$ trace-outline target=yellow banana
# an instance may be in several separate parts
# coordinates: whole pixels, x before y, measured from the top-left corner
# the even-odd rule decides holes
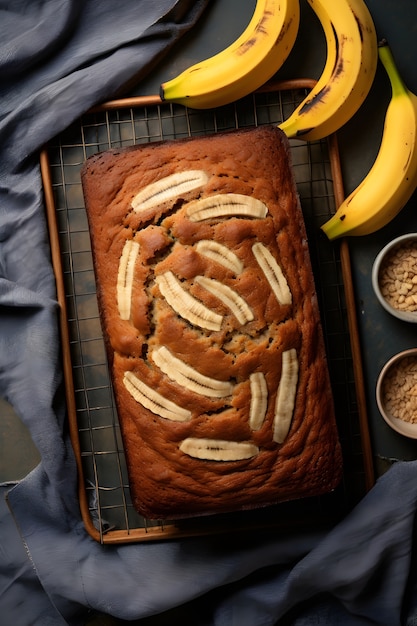
[[[374,79],[378,60],[376,31],[372,18],[363,0],[308,0],[320,21],[324,31],[327,47],[326,63],[322,73],[315,86],[287,120],[279,125],[289,138],[301,138],[309,141],[320,139],[338,130],[356,113],[368,94]]]
[[[262,85],[278,71],[288,56],[295,42],[299,28],[300,14],[299,0],[258,0],[251,20],[244,32],[236,41],[219,53],[189,68],[175,78],[162,84],[160,90],[161,98],[165,101],[180,103],[191,108],[204,109],[225,105],[247,95]]]
[[[379,57],[387,72],[391,84],[392,94],[385,117],[382,139],[376,159],[368,174],[359,185],[342,203],[333,217],[321,227],[330,240],[347,235],[365,235],[375,232],[390,222],[407,203],[417,186],[417,96],[408,90],[399,73],[387,42],[383,40],[379,47]]]

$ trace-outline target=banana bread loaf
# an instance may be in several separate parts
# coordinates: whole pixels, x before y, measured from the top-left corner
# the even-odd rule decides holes
[[[247,509],[324,493],[334,489],[341,477],[341,457],[319,313],[303,218],[294,181],[287,139],[278,128],[266,126],[194,138],[154,143],[103,152],[88,158],[81,173],[92,244],[99,306],[127,462],[133,503],[144,517],[168,519]]]

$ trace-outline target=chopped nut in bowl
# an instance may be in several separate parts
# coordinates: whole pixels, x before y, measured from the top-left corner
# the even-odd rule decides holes
[[[417,233],[409,233],[394,239],[381,250],[374,261],[372,273],[372,283],[374,291],[381,305],[394,316],[404,321],[417,323]]]
[[[386,423],[397,432],[407,437],[417,439],[417,348],[412,348],[401,352],[393,356],[383,367],[378,378],[376,388],[376,398],[379,410]]]

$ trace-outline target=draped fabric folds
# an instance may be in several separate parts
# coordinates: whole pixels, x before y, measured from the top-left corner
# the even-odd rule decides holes
[[[140,81],[201,16],[209,0],[41,0],[0,0],[0,395],[10,402],[29,430],[42,461],[22,482],[0,485],[0,622],[20,626],[83,625],[90,611],[99,611],[124,619],[152,625],[152,616],[166,615],[166,624],[180,623],[196,626],[266,626],[278,623],[302,626],[313,623],[351,625],[417,623],[417,604],[414,598],[413,538],[417,488],[417,464],[397,462],[349,516],[329,532],[244,534],[226,538],[216,537],[103,547],[87,536],[78,510],[76,470],[66,425],[59,350],[57,306],[44,211],[38,153],[44,144],[97,102],[114,97],[132,80]]]

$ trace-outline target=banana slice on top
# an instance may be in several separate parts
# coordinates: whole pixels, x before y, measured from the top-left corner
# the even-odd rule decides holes
[[[133,280],[135,263],[139,253],[139,244],[130,239],[125,242],[119,264],[117,279],[117,304],[120,317],[124,320],[129,320],[131,312],[131,304]]]
[[[152,359],[157,366],[172,380],[191,391],[204,396],[215,398],[222,398],[232,395],[233,391],[233,384],[229,382],[216,379],[203,375],[195,369],[174,355],[164,346],[161,346],[152,352]]]
[[[180,282],[170,270],[163,274],[156,276],[156,281],[163,297],[176,313],[192,324],[208,330],[219,331],[222,323],[223,317],[210,309],[184,289]]]
[[[282,305],[292,304],[292,295],[285,277],[280,266],[268,248],[260,242],[253,245],[252,250],[255,257],[269,284],[278,302]]]
[[[225,194],[217,194],[193,201],[188,204],[186,210],[186,214],[192,222],[198,222],[217,218],[237,216],[252,218],[265,218],[268,213],[268,208],[262,201],[247,195],[231,193]]]
[[[296,391],[298,380],[298,359],[296,349],[290,349],[282,352],[282,368],[281,377],[278,389],[275,408],[274,423],[273,440],[278,443],[282,443],[285,439],[289,431],[295,404]]]
[[[254,315],[251,309],[245,300],[234,290],[225,284],[215,279],[199,275],[195,277],[195,281],[201,286],[217,298],[230,309],[241,325],[251,321],[254,319]]]
[[[262,372],[255,372],[250,375],[250,382],[251,398],[249,416],[249,424],[252,430],[259,430],[264,422],[267,410],[268,402],[268,391],[265,376]]]
[[[199,459],[217,461],[235,461],[249,459],[255,456],[259,453],[258,447],[254,444],[250,442],[240,442],[203,438],[193,438],[191,437],[184,440],[180,445],[180,450],[184,453],[195,458]]]
[[[162,203],[178,197],[185,193],[204,186],[207,182],[209,178],[208,174],[202,170],[189,170],[181,172],[175,173],[162,179],[148,185],[144,188],[133,198],[131,203],[133,210],[137,213],[159,205]]]
[[[166,398],[142,381],[132,371],[126,371],[123,380],[124,385],[127,390],[137,402],[155,414],[168,420],[182,422],[190,420],[192,415],[190,411],[178,405],[172,401]]]
[[[243,270],[244,266],[243,262],[239,259],[235,253],[230,250],[227,246],[213,240],[201,240],[193,247],[201,254],[220,264],[224,267],[230,270],[236,274],[240,274]]]

